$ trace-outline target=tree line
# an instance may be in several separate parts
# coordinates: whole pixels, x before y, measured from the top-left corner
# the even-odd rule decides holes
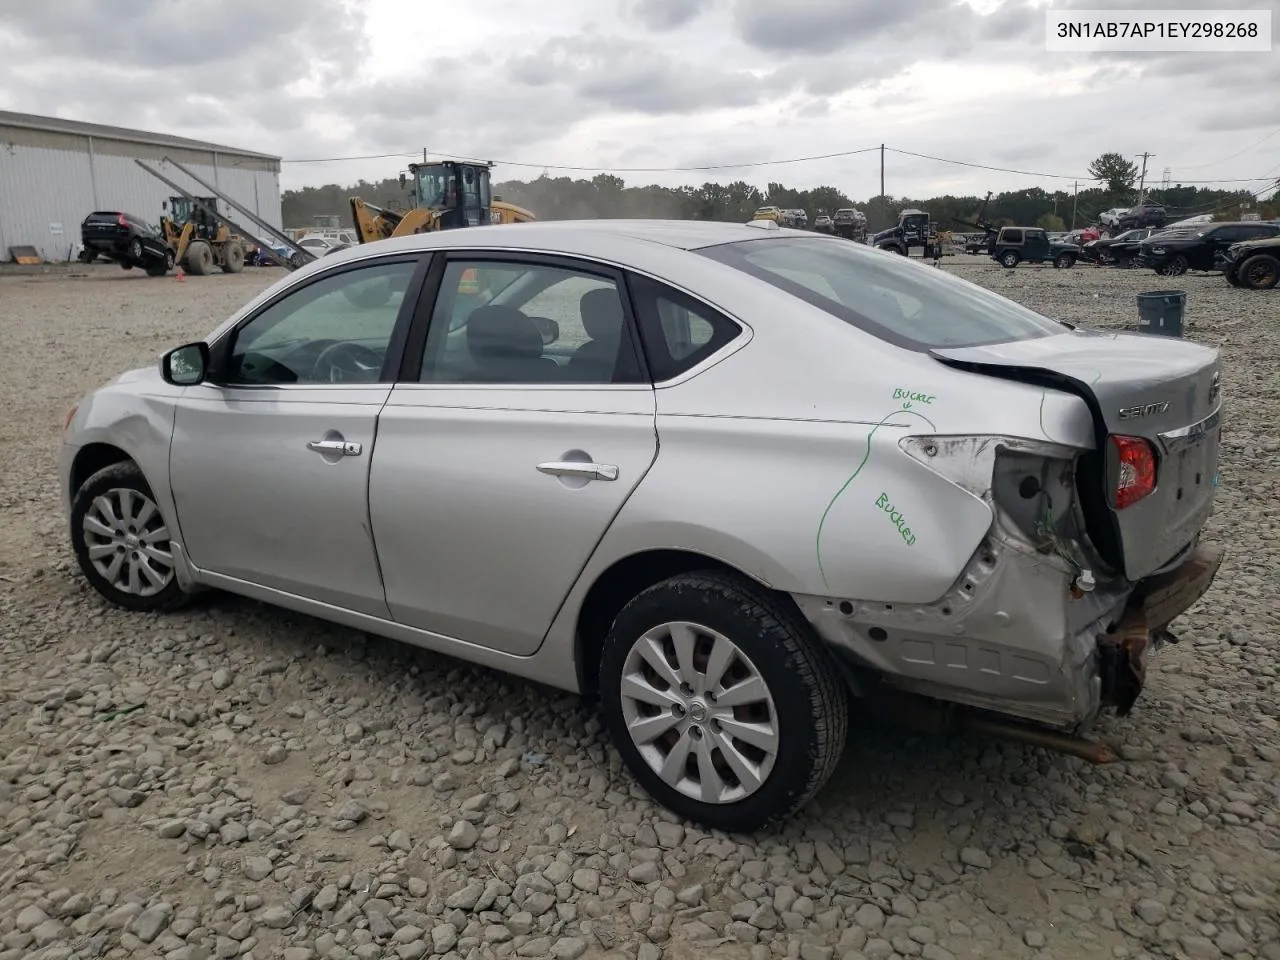
[[[1117,153],[1105,153],[1090,164],[1089,173],[1094,182],[1079,191],[1033,187],[984,197],[947,195],[929,198],[878,196],[859,202],[832,185],[800,190],[772,181],[763,189],[740,179],[729,183],[707,182],[698,187],[628,186],[623,179],[604,172],[586,180],[544,175],[530,181],[511,180],[493,185],[494,196],[531,210],[539,219],[658,218],[746,221],[763,205],[805,210],[810,219],[849,206],[863,211],[873,232],[894,224],[903,208],[926,210],[943,230],[976,230],[980,219],[997,226],[1037,225],[1053,231],[1088,226],[1104,210],[1132,205],[1138,198],[1139,170]],[[403,210],[410,204],[408,189],[395,178],[346,186],[336,184],[285,191],[282,197],[283,217],[286,227],[308,227],[323,217],[336,217],[343,226],[350,222],[349,198],[355,196],[381,207]],[[1276,198],[1259,204],[1248,191],[1207,189],[1198,185],[1145,188],[1145,196],[1166,206],[1174,218],[1209,213],[1217,219],[1237,219],[1246,208],[1269,220],[1278,217]]]

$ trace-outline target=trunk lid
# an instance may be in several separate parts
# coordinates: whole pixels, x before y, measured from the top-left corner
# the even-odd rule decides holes
[[[1212,511],[1220,440],[1220,358],[1218,350],[1188,341],[1160,336],[1077,329],[1059,335],[985,346],[934,349],[930,354],[941,362],[988,375],[1029,382],[1078,394],[1088,403],[1094,418],[1097,449],[1081,458],[1080,496],[1094,545],[1109,564],[1133,581],[1162,569],[1192,547]],[[1117,510],[1114,497],[1119,468],[1118,457],[1110,441],[1111,436],[1143,438],[1153,446],[1156,460],[1155,489],[1143,498]]]

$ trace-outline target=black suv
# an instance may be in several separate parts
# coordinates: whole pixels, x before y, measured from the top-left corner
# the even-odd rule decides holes
[[[136,266],[143,267],[149,275],[160,276],[172,269],[175,261],[175,253],[165,240],[159,229],[142,218],[121,211],[94,211],[87,216],[81,225],[82,257],[89,263],[99,255],[108,258],[127,270]]]
[[[1257,290],[1275,289],[1280,283],[1280,235],[1267,238],[1256,239],[1235,244],[1219,255],[1218,263],[1228,283],[1234,286]]]
[[[1280,236],[1280,222],[1240,221],[1207,224],[1195,231],[1155,234],[1141,244],[1138,259],[1138,265],[1152,268],[1156,273],[1165,276],[1178,276],[1189,270],[1216,271],[1223,269],[1217,254],[1242,241]]]

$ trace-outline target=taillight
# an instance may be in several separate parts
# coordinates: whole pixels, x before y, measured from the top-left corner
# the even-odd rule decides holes
[[[119,225],[120,226],[127,229],[129,225],[127,220],[124,215],[118,214],[117,220]]]
[[[1156,460],[1155,451],[1150,442],[1142,438],[1112,435],[1109,439],[1118,457],[1118,473],[1114,495],[1115,509],[1123,509],[1144,498],[1154,491],[1156,484]]]

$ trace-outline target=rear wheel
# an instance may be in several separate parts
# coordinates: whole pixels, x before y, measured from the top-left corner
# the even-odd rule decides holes
[[[842,752],[848,724],[848,692],[830,656],[802,616],[774,595],[745,578],[714,571],[679,575],[640,592],[617,616],[603,646],[599,678],[603,710],[613,741],[634,776],[655,800],[679,815],[719,830],[748,831],[790,816],[806,804],[831,775]]]
[[[1280,280],[1280,259],[1274,256],[1266,254],[1258,254],[1248,258],[1241,263],[1237,271],[1241,286],[1255,290],[1266,290],[1275,288]]]
[[[244,249],[236,241],[229,241],[224,245],[223,254],[223,260],[221,268],[224,273],[237,273],[242,271],[245,261]]]
[[[134,261],[140,261],[143,256],[143,247],[140,239],[136,237],[130,241],[128,248],[128,255]]]
[[[72,545],[82,573],[98,593],[114,604],[137,612],[173,609],[188,597],[177,582],[168,526],[139,468],[131,460],[110,465],[89,477],[74,495],[71,512]]]
[[[196,240],[189,244],[185,259],[187,272],[199,276],[211,273],[214,262],[213,252],[209,244],[202,240]]]
[[[1178,276],[1186,273],[1188,266],[1188,260],[1181,254],[1175,256],[1159,267],[1155,268],[1155,273],[1164,276]]]
[[[1016,267],[1020,261],[1020,256],[1014,251],[1007,251],[1000,256],[1000,261],[1003,266],[1011,269]]]

